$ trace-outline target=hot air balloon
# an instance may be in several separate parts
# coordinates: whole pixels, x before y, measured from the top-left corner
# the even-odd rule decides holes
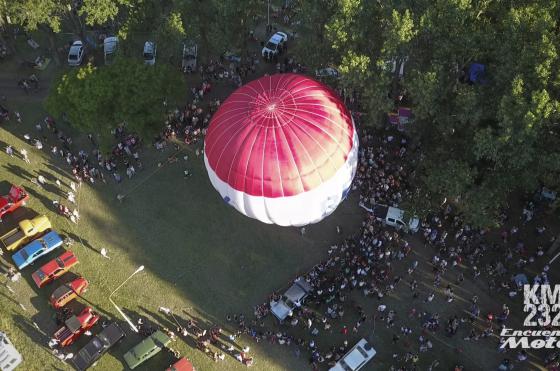
[[[282,226],[301,226],[318,222],[333,212],[348,193],[357,167],[359,141],[351,115],[340,99],[330,88],[308,77],[289,73],[262,77],[239,88],[226,99],[211,119],[205,139],[204,159],[211,183],[226,202],[243,214],[269,224],[273,223]]]

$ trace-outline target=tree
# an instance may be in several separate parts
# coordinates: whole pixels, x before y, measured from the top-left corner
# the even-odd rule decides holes
[[[217,0],[207,0],[202,3],[198,0],[174,0],[173,11],[181,14],[187,37],[197,42],[204,47],[198,50],[203,56],[210,57],[228,51],[236,52],[246,50],[250,30],[255,28],[257,16],[265,11],[265,4],[260,0],[231,0],[227,1]]]
[[[138,60],[118,57],[109,68],[97,68],[89,64],[79,69],[74,70],[62,76],[53,89],[46,102],[46,108],[52,115],[60,117],[64,112],[73,126],[86,132],[99,134],[100,144],[106,148],[111,145],[111,132],[119,123],[126,123],[128,130],[138,133],[143,138],[150,141],[161,128],[165,109],[162,103],[164,98],[173,99],[181,94],[182,86],[182,78],[179,72],[169,66],[162,64],[151,66],[146,66]]]
[[[180,50],[181,43],[186,37],[185,29],[180,14],[176,12],[172,12],[158,22],[159,26],[155,33],[155,37],[158,42],[158,51],[163,55],[168,55],[175,65],[178,61],[173,59]]]
[[[7,5],[5,11],[11,22],[22,26],[29,31],[37,30],[39,26],[44,25],[48,26],[53,32],[60,32],[61,23],[62,19],[61,15],[65,13],[65,8],[63,2],[52,0],[14,0],[5,2]]]
[[[426,0],[377,2],[358,0],[338,0],[320,3],[317,15],[304,15],[323,21],[317,24],[299,26],[305,40],[324,40],[317,48],[310,46],[308,52],[301,54],[305,62],[329,61],[337,66],[343,74],[340,84],[359,90],[369,126],[386,126],[385,114],[398,104],[394,98],[404,91],[406,103],[413,109],[414,121],[408,133],[420,146],[422,153],[415,165],[415,177],[410,181],[416,188],[407,202],[413,210],[424,213],[437,209],[443,200],[454,202],[458,210],[474,225],[492,225],[511,194],[531,192],[543,184],[551,188],[560,187],[560,101],[559,19],[560,10],[555,3],[544,0],[517,2]],[[466,84],[464,75],[475,61],[486,67],[485,77],[481,81]],[[407,60],[404,79],[400,79],[397,71],[392,72],[392,62]],[[314,7],[307,2],[299,1],[299,11]]]
[[[102,25],[116,18],[120,11],[127,7],[135,6],[140,0],[85,0],[82,2],[78,2],[70,0],[7,0],[5,5],[0,7],[3,13],[1,18],[9,17],[11,22],[21,26],[28,31],[36,31],[40,26],[45,26],[47,30],[57,33],[61,31],[61,26],[66,20],[66,24],[71,25],[73,32],[83,37],[84,29],[84,22],[91,26]]]

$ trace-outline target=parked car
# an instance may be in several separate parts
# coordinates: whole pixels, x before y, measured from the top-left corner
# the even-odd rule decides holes
[[[117,36],[112,36],[104,39],[103,50],[104,48],[104,61],[106,65],[110,65],[113,61],[118,49],[118,45],[119,41]]]
[[[62,285],[57,288],[51,295],[49,300],[54,309],[59,309],[63,307],[68,303],[86,291],[89,285],[89,283],[84,277],[80,277],[68,283]]]
[[[376,355],[376,351],[366,340],[362,338],[358,343],[335,364],[329,371],[355,371],[359,370]]]
[[[17,252],[12,256],[12,260],[19,270],[20,270],[31,264],[39,258],[49,253],[62,245],[64,240],[54,231],[51,231],[43,236],[33,241]]]
[[[265,45],[262,50],[262,57],[269,58],[275,56],[273,55],[281,54],[288,39],[287,33],[281,32],[276,32],[269,40]]]
[[[159,330],[158,330],[124,354],[124,358],[129,368],[133,369],[157,354],[172,341],[166,334]]]
[[[37,270],[32,274],[32,278],[38,287],[41,288],[65,274],[72,267],[78,263],[78,259],[77,258],[72,251],[67,251],[63,253],[63,254],[47,263]]]
[[[74,42],[73,43],[70,48],[68,55],[68,64],[71,66],[78,66],[82,64],[84,53],[84,47],[82,41],[79,40]]]
[[[289,316],[291,316],[294,309],[301,306],[306,298],[312,290],[312,286],[303,278],[300,277],[294,281],[293,285],[287,290],[281,298],[277,301],[272,300],[270,304],[272,313],[281,321],[282,321]]]
[[[167,371],[196,371],[191,361],[186,358],[187,357],[183,357],[178,360],[172,365],[165,370]]]
[[[197,44],[184,42],[183,44],[182,61],[182,68],[183,72],[187,73],[191,73],[196,71],[197,65],[197,53],[198,51]]]
[[[325,68],[319,69],[315,71],[315,75],[320,78],[323,77],[328,77],[339,78],[340,76],[339,71],[336,69],[331,67],[327,67]]]
[[[548,202],[553,202],[556,200],[557,196],[557,192],[554,191],[547,188],[543,186],[538,194],[539,195],[539,199]]]
[[[233,52],[229,51],[227,51],[223,54],[224,60],[229,61],[227,62],[240,63],[241,61],[241,57],[237,54]]]
[[[17,227],[11,230],[2,236],[0,238],[2,245],[9,251],[15,250],[25,244],[31,241],[34,237],[38,237],[42,233],[46,232],[52,228],[51,224],[47,216],[43,215],[42,216],[38,216],[32,219],[26,219],[19,222]]]
[[[109,349],[126,337],[124,332],[117,323],[113,322],[103,329],[99,334],[95,336],[81,349],[78,352],[73,359],[73,363],[76,369],[82,371],[94,365],[96,361],[104,355]]]
[[[391,226],[397,229],[402,229],[409,233],[415,233],[419,230],[420,224],[420,220],[416,217],[412,217],[405,220],[405,212],[399,208],[393,207],[377,204],[372,208],[368,208],[362,203],[360,203],[359,206],[372,213],[376,219],[387,225]]]
[[[24,205],[29,198],[29,196],[25,190],[21,187],[11,185],[9,193],[0,197],[0,220],[4,215],[12,212]]]
[[[156,60],[157,49],[157,45],[154,42],[150,41],[146,41],[144,45],[143,54],[144,59],[144,63],[148,65],[154,65]]]
[[[95,313],[91,307],[87,307],[78,315],[74,315],[65,321],[65,325],[60,328],[54,333],[53,338],[57,340],[62,348],[63,347],[70,345],[86,331],[93,327],[101,317]]]

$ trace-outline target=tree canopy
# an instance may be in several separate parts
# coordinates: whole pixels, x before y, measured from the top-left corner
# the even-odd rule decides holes
[[[494,223],[500,208],[506,205],[510,194],[517,192],[534,192],[540,184],[556,189],[560,184],[559,92],[560,80],[558,51],[559,45],[559,8],[557,3],[543,0],[512,2],[441,0],[375,2],[358,0],[331,0],[324,6],[315,6],[306,1],[299,1],[299,10],[313,8],[313,18],[324,20],[319,24],[302,26],[302,41],[307,49],[308,62],[317,65],[317,61],[335,64],[343,74],[340,84],[358,89],[367,113],[367,125],[386,126],[385,114],[397,105],[395,92],[404,93],[407,105],[412,108],[415,119],[408,132],[421,147],[422,155],[418,162],[413,183],[417,189],[409,200],[409,206],[416,212],[424,213],[434,209],[445,199],[453,200],[471,223],[478,225],[490,225]],[[474,83],[461,83],[461,76],[475,62],[486,67],[484,80]],[[407,60],[404,78],[400,79],[388,66],[393,61]]]
[[[364,124],[379,127],[386,126],[386,115],[400,104],[405,104],[412,109],[414,121],[408,128],[408,133],[421,150],[411,182],[415,188],[407,201],[410,210],[422,214],[434,209],[445,199],[452,200],[470,222],[477,225],[491,225],[511,194],[531,192],[541,185],[557,189],[560,184],[560,130],[559,125],[560,62],[558,56],[560,29],[560,8],[556,2],[544,0],[523,1],[407,0],[370,1],[362,0],[294,0],[294,25],[286,27],[300,35],[292,52],[311,69],[328,65],[337,67],[343,76],[338,82],[343,87],[357,91],[366,114]],[[158,51],[170,55],[180,52],[180,40],[186,38],[199,42],[201,56],[214,57],[227,50],[242,51],[246,48],[249,33],[266,13],[266,4],[258,0],[170,0],[163,2],[152,0],[84,0],[75,10],[69,0],[0,1],[0,9],[15,22],[33,30],[43,24],[57,32],[65,20],[91,25],[102,24],[115,19],[122,21],[118,31],[123,40],[135,33],[151,33],[159,44]],[[105,94],[117,85],[135,89],[156,83],[152,74],[163,74],[157,78],[170,78],[164,67],[148,71],[137,62],[130,61],[130,71],[120,62],[104,71],[89,66],[66,75],[48,102],[53,111],[66,111],[73,121],[85,121],[103,118],[103,125],[111,126],[123,120],[144,129],[131,107],[138,102],[153,103],[156,95],[168,95],[164,88],[143,90],[133,102],[125,102],[121,95],[130,94],[130,90],[117,89],[118,100],[107,99]],[[468,70],[474,62],[485,66],[484,77],[474,82],[468,82]],[[391,67],[406,61],[403,78]],[[97,108],[112,107],[119,101],[118,108],[99,115]],[[93,122],[79,124],[91,132],[96,127]],[[149,118],[145,128],[150,128],[151,112],[141,116]]]
[[[136,132],[144,138],[149,139],[161,129],[165,109],[163,102],[165,98],[176,98],[184,87],[180,73],[174,69],[164,64],[150,66],[144,65],[140,60],[125,58],[119,56],[109,68],[97,68],[89,64],[81,68],[73,70],[63,75],[52,90],[46,102],[46,108],[52,114],[59,117],[65,114],[72,125],[88,133],[96,133],[99,137],[101,145],[107,148],[111,143],[111,132],[118,124],[125,123],[129,130]]]

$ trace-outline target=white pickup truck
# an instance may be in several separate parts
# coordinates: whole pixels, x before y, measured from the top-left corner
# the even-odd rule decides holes
[[[381,205],[377,204],[372,207],[374,208],[369,208],[362,203],[358,205],[363,208],[369,212],[373,214],[376,219],[379,220],[385,224],[396,228],[400,230],[401,229],[409,233],[415,233],[419,230],[420,222],[417,217],[412,217],[406,221],[404,218],[405,212],[399,208]]]
[[[281,321],[292,315],[292,311],[297,307],[301,307],[305,299],[312,290],[312,286],[303,278],[296,279],[293,284],[277,302],[273,300],[270,302],[271,312]]]

